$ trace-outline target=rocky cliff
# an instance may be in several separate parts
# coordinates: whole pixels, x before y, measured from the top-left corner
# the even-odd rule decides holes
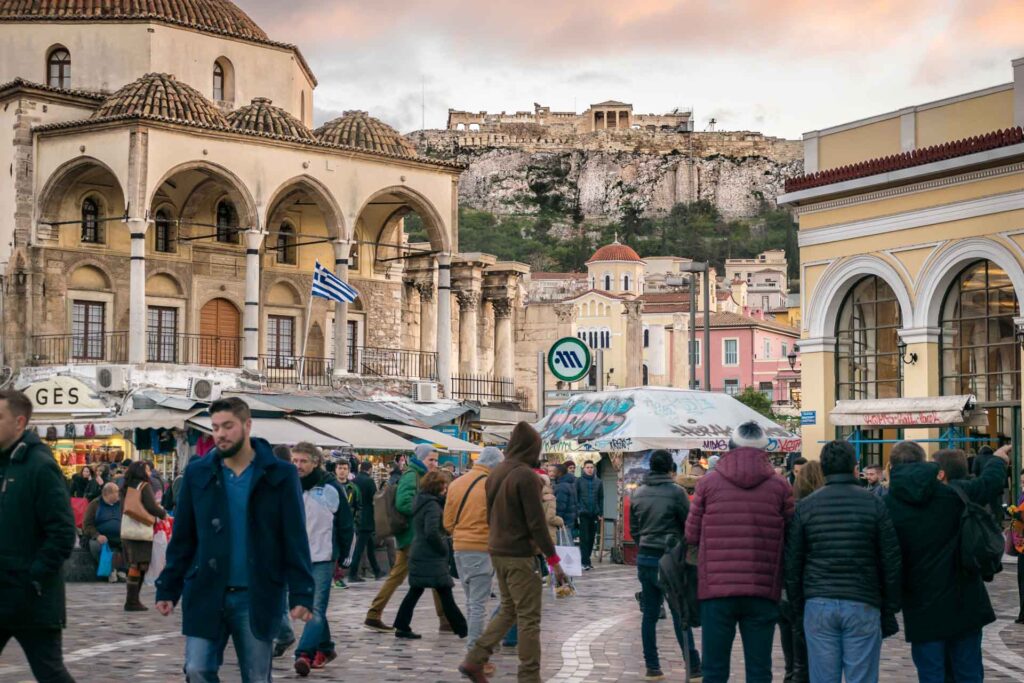
[[[631,131],[603,132],[546,139],[541,128],[522,126],[523,130],[482,133],[443,130],[415,132],[407,136],[424,156],[461,161],[469,166],[460,181],[460,201],[466,205],[496,213],[534,213],[543,205],[569,215],[577,213],[590,220],[615,220],[629,204],[648,214],[666,213],[674,204],[704,199],[713,202],[727,219],[755,215],[765,200],[773,206],[786,177],[802,174],[802,143],[745,132],[684,133]]]

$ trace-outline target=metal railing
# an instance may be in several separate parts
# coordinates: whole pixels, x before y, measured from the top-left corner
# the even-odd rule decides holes
[[[260,363],[260,371],[267,379],[268,384],[313,386],[322,387],[332,387],[334,364],[331,358],[276,355],[261,355],[259,359]]]
[[[363,375],[374,376],[437,381],[437,354],[433,352],[426,352],[374,347],[356,347],[354,357],[349,360],[350,371]]]
[[[180,333],[170,334],[161,334],[151,331],[147,335],[147,362],[189,365],[196,365],[237,368],[241,365],[242,338]]]
[[[30,360],[33,365],[43,366],[47,365],[119,363],[128,363],[128,332],[111,332],[105,333],[73,335],[69,334],[33,336]]]
[[[490,402],[515,402],[517,398],[514,382],[511,378],[498,378],[487,375],[452,376],[452,391],[455,398],[466,400]]]

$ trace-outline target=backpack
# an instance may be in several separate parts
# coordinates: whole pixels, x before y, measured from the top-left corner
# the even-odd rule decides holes
[[[409,526],[409,519],[397,510],[396,499],[398,484],[384,484],[374,496],[373,502],[375,529],[378,540],[397,535],[407,530]]]
[[[46,435],[46,440],[51,441],[56,441],[58,438],[58,434],[57,427],[53,425],[47,426]]]
[[[1001,528],[985,506],[971,501],[968,497],[954,482],[951,487],[964,504],[964,510],[961,516],[958,538],[957,560],[960,570],[970,575],[980,575],[984,581],[989,581],[1002,570],[1002,563],[1005,541]]]

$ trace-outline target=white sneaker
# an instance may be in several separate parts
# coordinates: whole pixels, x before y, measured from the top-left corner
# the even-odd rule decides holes
[[[113,584],[118,583],[118,577],[117,572],[112,571],[108,577],[108,583],[109,583]]]

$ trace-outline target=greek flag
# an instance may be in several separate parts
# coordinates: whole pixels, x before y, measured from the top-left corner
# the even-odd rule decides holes
[[[323,266],[317,261],[315,265],[315,269],[312,284],[312,295],[338,302],[353,303],[358,297],[358,292],[353,288]]]

